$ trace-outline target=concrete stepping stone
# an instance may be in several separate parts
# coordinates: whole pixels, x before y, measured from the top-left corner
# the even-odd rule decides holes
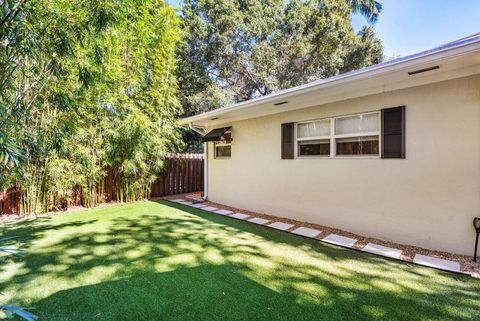
[[[202,208],[206,207],[206,205],[201,203],[195,203],[189,206],[192,206],[190,207],[198,208]]]
[[[414,258],[413,262],[419,264],[444,270],[459,272],[460,270],[460,264],[457,262],[452,261],[433,257],[419,254],[416,254]]]
[[[270,221],[263,218],[255,217],[256,218],[252,218],[248,220],[248,221],[253,223],[262,225],[263,224],[270,222]]]
[[[249,217],[251,216],[249,215],[248,215],[241,213],[236,213],[232,215],[229,216],[237,219],[239,219],[244,220]]]
[[[279,222],[275,222],[273,223],[268,225],[269,227],[274,228],[280,230],[286,230],[294,226],[295,225]]]
[[[203,210],[212,212],[218,210],[218,208],[211,206],[207,206],[202,208]]]
[[[331,234],[324,238],[323,237],[323,241],[333,244],[339,245],[347,247],[351,247],[358,241],[355,239],[346,237],[334,234]]]
[[[317,236],[322,232],[319,230],[304,227],[300,227],[296,229],[292,231],[291,232],[291,233],[307,237],[311,238],[315,238]]]
[[[194,202],[186,201],[177,202],[180,204],[187,205],[192,205],[193,203]]]
[[[399,259],[401,255],[402,251],[401,250],[388,247],[372,243],[368,243],[362,250],[362,251],[379,255],[387,257]]]
[[[222,215],[228,215],[233,213],[233,211],[223,209],[219,209],[221,210],[214,211],[214,213]]]
[[[175,199],[170,201],[178,203],[185,201],[184,199]]]

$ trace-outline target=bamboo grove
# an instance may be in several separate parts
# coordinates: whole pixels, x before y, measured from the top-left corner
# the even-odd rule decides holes
[[[102,183],[108,168],[115,169],[119,201],[131,201],[148,197],[149,188],[162,166],[163,155],[180,146],[175,120],[182,111],[177,98],[176,67],[177,63],[175,54],[181,38],[180,19],[171,8],[160,0],[126,0],[108,1],[86,0],[6,0],[0,2],[0,188],[15,185],[21,190],[21,212],[26,213],[39,213],[59,208],[67,201],[72,189],[80,189],[87,206],[93,206],[102,192]]]

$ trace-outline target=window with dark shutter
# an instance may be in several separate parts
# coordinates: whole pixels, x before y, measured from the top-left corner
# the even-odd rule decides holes
[[[284,159],[294,159],[294,123],[285,123],[281,125],[282,132],[281,133],[281,158]]]
[[[405,106],[382,109],[381,113],[382,133],[382,158],[405,158]]]

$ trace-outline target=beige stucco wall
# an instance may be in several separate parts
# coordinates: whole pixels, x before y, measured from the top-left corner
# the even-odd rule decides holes
[[[473,251],[474,235],[472,220],[474,216],[480,216],[480,75],[361,98],[352,100],[226,124],[233,126],[232,158],[227,160],[213,158],[213,144],[209,144],[209,200],[240,208],[339,228],[363,235],[438,250],[471,255]],[[406,159],[307,159],[281,160],[280,153],[281,123],[298,121],[370,111],[400,105],[406,105]]]

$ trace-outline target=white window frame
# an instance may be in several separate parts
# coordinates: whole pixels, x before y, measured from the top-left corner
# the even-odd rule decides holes
[[[311,123],[315,122],[328,120],[330,118],[321,118],[323,119],[318,119],[306,121],[299,122],[295,123],[294,130],[295,143],[294,146],[294,152],[295,158],[331,158],[332,156],[332,147],[331,143],[332,127],[332,123],[330,119],[330,135],[324,136],[317,136],[301,138],[298,138],[298,126],[302,124]],[[330,155],[300,155],[299,152],[299,142],[306,141],[314,141],[316,140],[330,140]]]
[[[381,115],[379,110],[352,114],[333,117],[316,119],[312,120],[296,122],[294,128],[294,138],[295,136],[294,152],[295,158],[302,159],[332,159],[336,158],[343,159],[348,159],[357,158],[366,159],[371,158],[376,159],[381,158],[381,149],[382,145],[381,138]],[[379,151],[378,155],[336,155],[336,139],[340,138],[367,137],[370,136],[378,136],[379,146]],[[358,134],[359,133],[349,134],[335,135],[335,120],[354,116],[367,115],[369,114],[378,114],[379,130],[374,132],[369,132]],[[328,118],[330,121],[330,135],[326,136],[311,137],[305,138],[298,138],[297,134],[298,132],[298,125],[308,123],[327,120]],[[330,139],[330,156],[314,155],[305,155],[303,156],[299,155],[299,142],[303,141],[320,140],[325,140]]]
[[[230,150],[231,150],[231,146],[232,144],[230,140],[230,142],[222,141],[215,141],[214,144],[214,159],[230,159],[231,157],[231,153],[230,156],[217,156],[217,147],[222,146],[230,146]],[[227,134],[227,133],[231,134],[231,131],[228,131],[224,133]]]

